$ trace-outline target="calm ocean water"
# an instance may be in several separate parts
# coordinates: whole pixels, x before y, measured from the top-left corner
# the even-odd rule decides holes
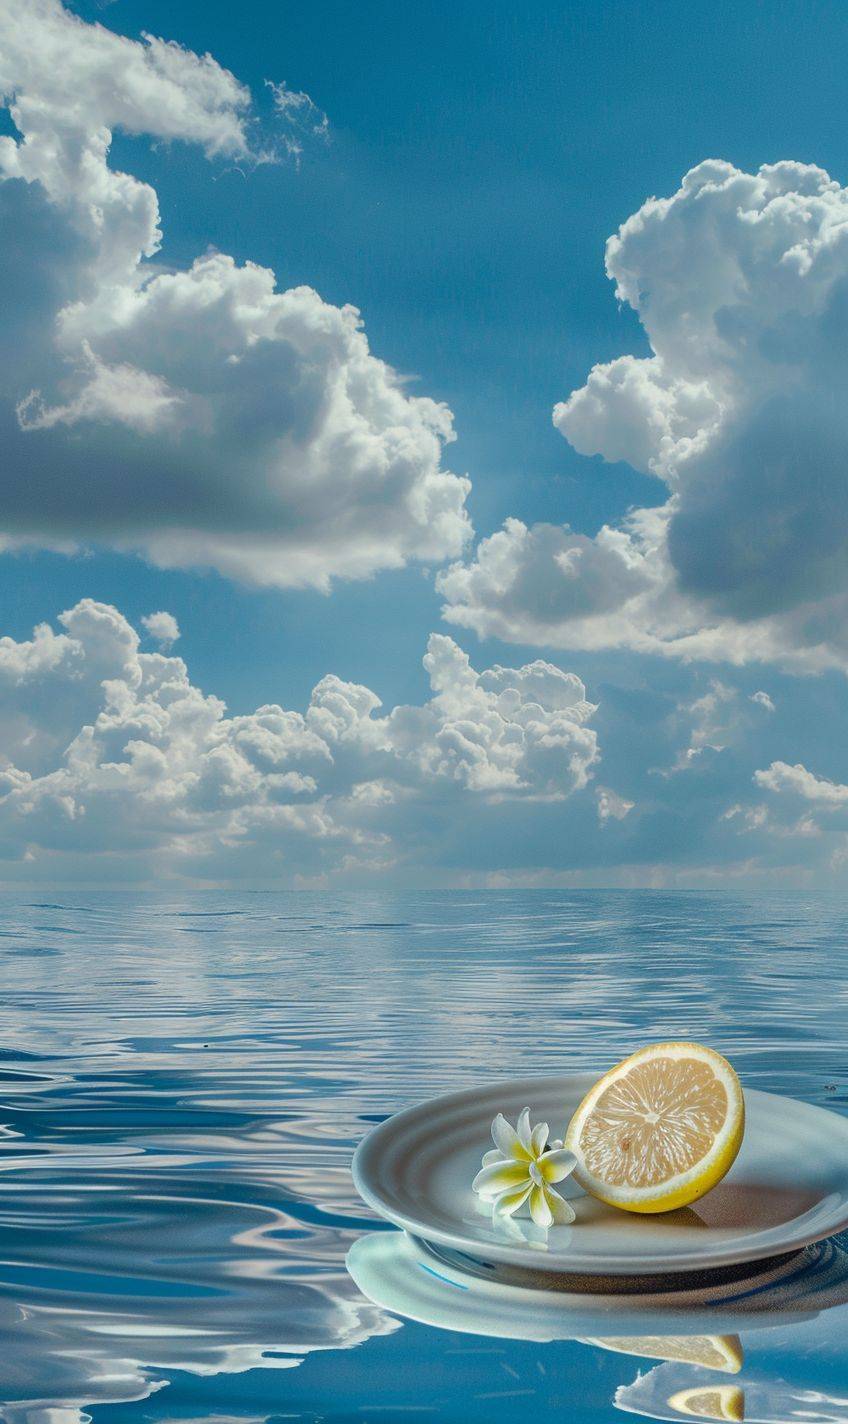
[[[29,1424],[157,1420],[488,1421],[520,1412],[538,1421],[615,1420],[623,1409],[654,1418],[683,1367],[646,1361],[575,1341],[509,1341],[401,1321],[363,1298],[344,1268],[346,1252],[362,1234],[385,1229],[356,1198],[348,1171],[352,1149],[371,1123],[423,1097],[496,1077],[608,1066],[646,1040],[694,1036],[727,1052],[747,1083],[848,1112],[848,905],[831,899],[646,892],[493,892],[485,894],[201,894],[172,897],[112,893],[1,897],[0,1101],[0,1417]],[[848,1420],[848,1305],[808,1320],[743,1334],[749,1419]]]

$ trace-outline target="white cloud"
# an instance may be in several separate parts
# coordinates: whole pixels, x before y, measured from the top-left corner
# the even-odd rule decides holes
[[[9,139],[4,140],[5,157],[50,186],[65,184],[65,196],[75,201],[72,164],[76,166],[78,181],[101,184],[101,197],[108,202],[118,197],[115,184],[104,180],[100,162],[110,129],[198,143],[210,154],[244,155],[248,151],[247,118],[250,102],[249,91],[208,55],[200,57],[179,45],[146,34],[140,43],[115,34],[101,25],[84,23],[54,0],[30,0],[25,8],[5,0],[0,10],[0,88],[7,99],[12,97],[19,131],[33,136],[24,148]],[[55,143],[60,114],[68,151],[58,152]],[[132,179],[126,196],[139,196]]]
[[[760,706],[766,711],[771,713],[775,711],[775,704],[769,694],[762,690],[757,690],[751,695],[749,700],[756,705]]]
[[[674,762],[668,769],[656,768],[660,775],[669,776],[677,772],[696,769],[703,765],[704,758],[722,752],[738,740],[746,725],[746,719],[740,715],[738,694],[736,690],[717,679],[712,678],[706,691],[690,701],[679,702],[675,720],[685,722],[687,726],[687,744],[677,755]]]
[[[284,143],[289,154],[299,161],[303,148],[304,138],[311,137],[325,140],[329,139],[329,118],[316,104],[308,93],[290,88],[284,81],[279,83],[266,80],[267,87],[271,90],[276,111],[285,126]]]
[[[141,618],[141,622],[149,635],[165,649],[170,648],[180,637],[179,625],[175,617],[167,611],[157,611]]]
[[[653,351],[646,359],[627,355],[593,370],[585,386],[555,407],[554,422],[578,452],[631,463],[667,486],[667,501],[656,508],[635,510],[618,528],[605,527],[592,540],[562,527],[507,522],[503,530],[481,543],[471,564],[456,564],[439,578],[449,621],[505,639],[578,649],[621,647],[686,659],[782,663],[801,672],[848,666],[848,508],[844,470],[848,452],[848,410],[842,397],[847,364],[842,337],[848,280],[848,191],[812,165],[782,162],[749,174],[710,160],[691,171],[672,198],[648,201],[607,243],[607,269],[619,297],[637,311]]]
[[[624,820],[636,803],[627,800],[611,789],[606,787],[598,786],[596,790],[597,810],[599,821],[603,824],[612,819],[620,821]]]
[[[785,839],[804,838],[819,838],[822,834],[821,828],[810,815],[803,815],[790,822],[774,818],[765,804],[746,805],[737,802],[724,812],[721,819],[725,821],[737,821],[739,830],[745,833],[764,833]]]
[[[381,714],[379,699],[369,688],[328,675],[317,684],[304,714],[270,703],[247,715],[228,716],[223,702],[193,686],[182,658],[140,651],[138,634],[114,607],[85,599],[60,616],[61,633],[41,624],[30,641],[0,638],[0,728],[5,759],[0,764],[0,856],[13,865],[25,861],[55,875],[68,865],[76,875],[106,878],[131,866],[134,874],[283,877],[386,869],[399,860],[421,854],[422,824],[437,828],[463,815],[491,817],[514,801],[557,802],[586,785],[597,757],[597,735],[587,724],[594,710],[579,679],[541,660],[515,670],[497,665],[478,674],[451,638],[433,634],[424,660],[433,693],[430,701]],[[178,632],[171,615],[158,613],[144,621],[157,638]]]
[[[754,780],[757,785],[776,793],[788,792],[817,804],[823,809],[831,808],[835,809],[848,804],[848,786],[817,776],[800,763],[793,765],[778,760],[772,762],[767,769],[755,771]]]
[[[79,20],[53,0],[23,6],[0,0],[0,88],[22,138],[0,137],[0,199],[6,235],[0,257],[8,310],[0,334],[10,353],[0,383],[0,434],[6,450],[3,514],[5,542],[64,548],[89,540],[141,553],[162,567],[207,566],[256,584],[327,587],[332,576],[361,577],[417,559],[457,557],[471,529],[464,507],[470,483],[442,468],[442,449],[454,436],[447,406],[410,392],[404,380],[372,354],[357,310],[326,303],[307,285],[277,292],[271,270],[209,251],[184,270],[166,270],[154,260],[161,241],[157,195],[149,185],[108,165],[113,130],[199,144],[208,154],[250,158],[252,121],[248,91],[214,60],[149,36],[135,42]],[[305,95],[276,86],[277,108],[322,126]]]
[[[741,803],[735,803],[722,814],[722,821],[732,821],[739,818],[745,829],[749,831],[759,830],[768,825],[768,808],[761,804],[747,806]]]
[[[735,719],[734,715],[737,696],[736,691],[717,679],[712,679],[708,691],[686,705],[685,709],[693,719],[690,742],[691,749],[697,751],[708,748],[717,751],[723,750],[727,739],[731,734]]]

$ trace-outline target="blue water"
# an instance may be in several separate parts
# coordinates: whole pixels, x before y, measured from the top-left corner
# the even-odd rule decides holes
[[[437,1329],[392,1316],[360,1295],[343,1265],[350,1246],[365,1233],[384,1229],[355,1196],[348,1170],[352,1149],[371,1123],[432,1094],[502,1076],[606,1066],[647,1040],[691,1036],[722,1048],[748,1083],[848,1112],[848,905],[832,899],[642,892],[302,895],[208,893],[182,896],[108,893],[0,896],[0,1415],[15,1424],[78,1424],[82,1420],[385,1421],[422,1418],[483,1424],[515,1413],[539,1421],[622,1418],[612,1401],[650,1417],[683,1366],[658,1365],[575,1341],[521,1342]],[[755,1418],[848,1420],[848,1305],[810,1320],[743,1336]]]

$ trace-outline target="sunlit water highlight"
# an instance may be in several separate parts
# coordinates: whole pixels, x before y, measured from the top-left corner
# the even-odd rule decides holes
[[[654,1416],[683,1367],[638,1384],[652,1366],[584,1344],[495,1340],[402,1322],[362,1297],[344,1268],[345,1253],[364,1232],[385,1229],[356,1198],[348,1171],[352,1149],[371,1123],[426,1096],[499,1077],[599,1068],[656,1037],[696,1037],[728,1053],[747,1083],[848,1112],[846,905],[834,900],[650,892],[298,895],[209,893],[176,898],[112,893],[1,898],[0,1101],[0,1394],[3,1419],[30,1424],[76,1424],[80,1420],[392,1420],[488,1421],[519,1405],[536,1421],[615,1418],[615,1406]],[[813,1326],[760,1332],[748,1348],[758,1417],[848,1421],[848,1371]],[[848,1335],[848,1312],[840,1306],[838,1334]]]

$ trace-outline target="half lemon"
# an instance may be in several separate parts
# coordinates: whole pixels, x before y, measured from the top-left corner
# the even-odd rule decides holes
[[[586,1095],[570,1122],[564,1144],[578,1157],[574,1177],[587,1192],[607,1203],[636,1213],[658,1213],[680,1208],[700,1198],[725,1176],[740,1149],[744,1130],[744,1100],[738,1077],[726,1059],[711,1049],[690,1041],[653,1044],[636,1052],[605,1074]]]

